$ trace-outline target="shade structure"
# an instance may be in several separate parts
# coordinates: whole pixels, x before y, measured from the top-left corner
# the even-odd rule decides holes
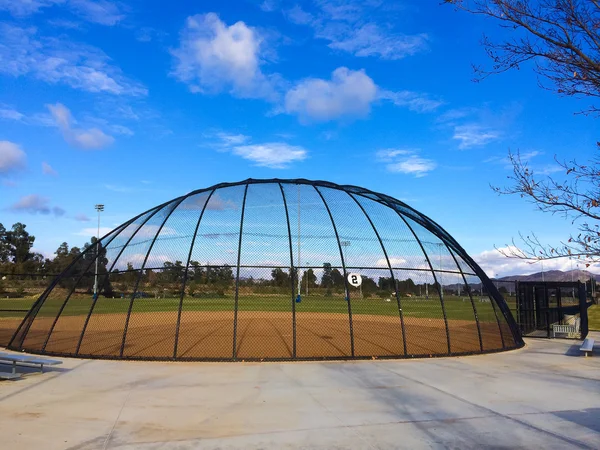
[[[447,232],[427,217],[395,198],[358,187],[301,179],[247,180],[235,183],[225,183],[198,190],[152,208],[117,227],[84,252],[40,296],[8,342],[10,349],[46,354],[104,358],[170,360],[243,360],[393,358],[483,353],[517,348],[524,344],[506,302],[482,270]],[[99,295],[93,295],[96,279]]]

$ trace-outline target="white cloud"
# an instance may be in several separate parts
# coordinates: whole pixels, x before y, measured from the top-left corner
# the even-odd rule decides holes
[[[5,10],[15,16],[20,17],[27,16],[38,12],[42,9],[57,5],[63,5],[77,15],[90,22],[97,23],[103,25],[114,25],[123,19],[124,15],[120,7],[116,3],[106,0],[0,0],[0,11]]]
[[[10,174],[16,172],[25,168],[26,164],[26,155],[19,145],[8,141],[0,141],[0,176]]]
[[[18,111],[11,108],[0,108],[0,119],[12,120],[17,121],[22,121],[25,116],[21,113]]]
[[[19,17],[21,17],[36,13],[41,9],[54,5],[65,3],[66,0],[0,0],[0,11],[7,11],[13,15]]]
[[[380,90],[379,94],[379,98],[393,102],[397,106],[406,107],[410,110],[415,112],[422,113],[432,112],[444,104],[444,102],[438,99],[433,99],[427,94],[404,90],[395,92],[387,90]]]
[[[301,161],[307,158],[307,152],[304,148],[297,146],[293,146],[286,143],[266,143],[264,144],[259,144],[239,146],[233,147],[231,151],[235,154],[249,160],[253,161],[255,165],[278,169],[287,168],[292,162]]]
[[[86,215],[82,213],[81,213],[74,215],[74,219],[81,222],[89,222],[91,219]]]
[[[380,161],[385,163],[386,168],[389,172],[409,174],[419,178],[426,176],[429,172],[433,171],[437,166],[436,162],[430,159],[424,158],[418,155],[419,150],[405,149],[388,149],[384,150],[381,150],[376,153],[376,158]]]
[[[452,138],[459,141],[459,149],[466,149],[484,146],[500,138],[500,133],[497,131],[478,124],[467,124],[465,125],[458,125],[454,127],[454,133]]]
[[[254,162],[255,166],[266,167],[274,169],[284,169],[289,167],[292,163],[305,160],[308,156],[308,151],[300,146],[296,146],[283,142],[251,143],[251,137],[241,134],[236,134],[221,132],[206,136],[209,138],[217,138],[217,143],[212,142],[208,145],[222,152],[228,152]]]
[[[232,134],[220,132],[215,135],[223,142],[223,146],[239,145],[244,143],[248,141],[250,137],[245,135],[239,134]]]
[[[407,262],[407,260],[399,257],[389,257],[389,262],[392,267],[400,267],[404,266]],[[377,261],[376,265],[380,267],[388,267],[388,261],[384,258],[382,258]]]
[[[32,214],[40,214],[47,215],[52,213],[56,216],[63,216],[66,211],[62,208],[57,206],[51,207],[49,198],[44,197],[36,194],[32,194],[23,197],[13,204],[9,209],[15,212],[26,212]]]
[[[45,162],[42,162],[42,170],[43,174],[54,176],[57,176],[58,174],[56,170],[51,167],[51,165]]]
[[[377,87],[373,80],[362,70],[354,71],[344,67],[340,67],[333,72],[330,80],[311,78],[301,81],[285,95],[285,112],[292,114],[297,114],[301,120],[311,120],[326,121],[341,118],[363,117],[369,114],[371,107],[377,96]]]
[[[114,138],[106,134],[98,128],[91,128],[87,129],[75,128],[73,126],[74,121],[68,108],[58,102],[56,105],[47,105],[54,120],[61,132],[66,142],[73,146],[87,150],[92,149],[99,149],[114,143]]]
[[[277,97],[272,78],[264,74],[261,69],[266,51],[264,41],[258,30],[239,21],[229,26],[219,19],[218,15],[213,13],[188,17],[185,26],[180,35],[180,47],[172,51],[175,61],[173,75],[179,80],[188,84],[193,92],[217,93],[223,91],[228,91],[233,95],[246,98],[263,98],[272,100]]]
[[[125,17],[119,6],[115,3],[105,0],[69,0],[69,7],[79,16],[91,22],[109,26],[115,25]]]
[[[380,2],[340,1],[317,1],[317,11],[313,14],[307,12],[297,5],[284,11],[284,15],[293,23],[311,27],[316,38],[323,39],[329,42],[328,46],[333,49],[350,53],[358,57],[376,57],[389,60],[398,60],[427,50],[429,38],[426,33],[406,34],[393,31],[393,23],[398,23],[390,14],[390,9],[384,12],[385,16],[377,13],[377,9],[372,7],[380,6]]]
[[[397,60],[428,50],[428,36],[424,33],[412,35],[394,34],[381,29],[376,23],[367,23],[357,28],[352,25],[341,26],[337,24],[325,27],[317,31],[316,37],[330,41],[329,48],[340,50],[353,54],[358,57],[378,56],[382,59]]]
[[[501,251],[509,254],[513,251],[520,251],[517,247],[512,246],[502,247],[502,248],[484,251],[476,255],[472,255],[473,258],[489,277],[501,277],[511,275],[522,275],[536,273],[543,271],[556,270],[566,271],[578,269],[584,269],[583,265],[578,266],[576,261],[571,261],[567,258],[560,258],[533,263],[523,260],[504,256]],[[587,269],[593,269],[593,266]]]
[[[79,236],[92,237],[96,237],[98,232],[98,231],[97,227],[92,227],[88,228],[85,228],[76,233],[75,234]],[[108,227],[100,227],[100,236],[104,236],[112,231],[112,229]]]
[[[91,46],[80,44],[64,38],[40,36],[35,28],[23,28],[7,24],[0,24],[0,34],[3,38],[0,44],[0,73],[17,77],[27,75],[39,80],[52,84],[64,84],[76,89],[96,93],[105,93],[117,95],[138,96],[143,96],[147,95],[147,89],[139,83],[130,80],[122,74],[121,70],[113,64],[108,56],[99,49]]]

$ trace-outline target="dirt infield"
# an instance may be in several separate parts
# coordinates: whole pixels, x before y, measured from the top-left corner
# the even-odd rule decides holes
[[[236,328],[235,359],[286,359],[294,357],[294,327],[291,313],[277,312],[240,311],[235,325],[233,311],[189,311],[182,314],[176,353],[177,359],[232,359],[234,355],[234,325]],[[374,315],[353,315],[354,356],[367,357],[448,354],[446,325],[443,319],[405,317],[404,334],[398,317]],[[349,320],[346,314],[301,312],[296,314],[296,358],[352,357],[352,345]],[[122,357],[143,358],[173,358],[177,323],[177,311],[132,314],[128,325]],[[79,349],[79,355],[119,357],[123,342],[126,314],[97,314],[90,319]],[[59,319],[46,345],[46,351],[50,353],[72,354],[76,352],[86,316],[64,316]],[[451,353],[477,352],[481,351],[477,326],[474,321],[448,320]],[[37,318],[22,346],[29,351],[40,351],[46,341],[53,319]],[[480,323],[483,351],[502,349],[502,340],[497,323]],[[508,330],[504,330],[505,347],[513,347],[514,343]]]

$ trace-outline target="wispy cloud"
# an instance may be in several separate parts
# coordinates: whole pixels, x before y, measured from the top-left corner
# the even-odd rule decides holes
[[[270,143],[236,146],[231,149],[232,153],[254,162],[258,166],[262,166],[277,169],[281,169],[288,168],[292,162],[302,161],[307,158],[307,151],[303,148],[299,146],[293,146],[286,143],[276,142]]]
[[[9,210],[16,212],[24,212],[32,214],[38,214],[47,215],[52,214],[58,217],[63,216],[66,212],[63,208],[56,206],[52,207],[48,198],[36,194],[32,194],[23,197],[14,204],[10,206]]]
[[[56,124],[60,130],[66,142],[75,147],[88,150],[99,149],[110,145],[114,142],[114,138],[106,134],[98,128],[93,128],[85,129],[73,127],[74,121],[69,109],[59,103],[47,106]]]
[[[54,169],[51,166],[51,165],[45,162],[42,162],[42,170],[43,174],[53,176],[57,176],[58,174],[58,172]]]
[[[290,8],[284,9],[284,14],[292,23],[311,27],[316,38],[325,40],[329,42],[328,46],[333,49],[353,54],[358,57],[376,57],[389,60],[398,60],[428,50],[429,37],[426,33],[406,34],[393,30],[394,19],[390,17],[390,10],[381,15],[377,10],[378,2],[316,1],[316,10],[309,12],[296,5]]]
[[[74,217],[75,220],[81,222],[89,222],[91,219],[86,215],[82,213],[78,213],[80,214],[76,214]]]
[[[180,47],[172,51],[174,59],[174,68],[172,74],[179,80],[188,84],[192,92],[216,93],[227,90],[234,96],[245,98],[261,98],[274,101],[278,95],[274,86],[276,78],[265,74],[261,68],[269,51],[263,37],[258,30],[241,21],[228,25],[222,21],[215,12],[188,17],[185,26],[180,35]]]
[[[437,167],[437,163],[430,159],[424,158],[419,155],[419,150],[409,149],[387,149],[376,152],[376,159],[384,163],[387,171],[395,173],[401,173],[413,175],[418,179],[427,175]]]
[[[90,22],[110,26],[115,25],[125,17],[122,7],[118,3],[105,0],[0,0],[0,11],[4,10],[17,17],[22,17],[37,13],[46,8],[53,6],[64,6],[78,16]]]
[[[124,76],[119,68],[115,66],[107,55],[99,49],[88,45],[83,45],[61,37],[42,37],[34,27],[24,28],[4,23],[0,25],[0,34],[3,38],[3,45],[0,45],[0,73],[16,77],[27,76],[52,84],[63,84],[79,90],[97,93],[131,96],[143,96],[147,95],[147,89],[139,83],[131,80]]]
[[[14,109],[0,105],[0,119],[18,121],[24,120],[25,115]]]
[[[283,142],[251,143],[251,137],[240,134],[234,134],[219,132],[213,136],[218,140],[210,145],[220,151],[226,151],[255,163],[253,165],[275,169],[285,169],[294,163],[304,161],[308,156],[308,151],[304,148],[300,146],[296,146]]]
[[[420,113],[425,113],[434,111],[444,104],[442,100],[433,98],[428,94],[404,90],[395,92],[387,90],[380,90],[379,94],[379,98],[393,102],[396,106],[407,107],[409,110]]]
[[[123,20],[125,16],[123,9],[118,3],[105,0],[69,0],[68,3],[69,7],[78,15],[87,21],[103,25],[112,26]]]
[[[26,168],[26,155],[19,145],[9,141],[0,141],[0,176],[11,175]]]
[[[466,149],[484,146],[500,138],[500,133],[497,131],[478,124],[468,124],[466,125],[460,125],[454,127],[453,139],[459,141],[458,149]]]

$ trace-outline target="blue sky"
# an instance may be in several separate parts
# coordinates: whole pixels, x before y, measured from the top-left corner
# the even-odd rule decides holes
[[[378,0],[245,0],[222,2],[135,0],[0,0],[0,221],[6,226],[21,220],[36,237],[35,249],[49,256],[64,241],[80,246],[95,233],[95,203],[106,204],[101,223],[105,232],[142,211],[190,191],[222,182],[254,178],[310,178],[361,186],[399,198],[432,218],[450,232],[490,275],[538,271],[539,267],[504,259],[493,250],[534,229],[542,241],[555,244],[575,228],[568,220],[543,214],[518,197],[497,197],[488,185],[505,185],[510,171],[506,158],[508,150],[519,150],[536,172],[561,176],[553,157],[591,159],[599,128],[594,118],[573,114],[589,106],[586,100],[564,99],[540,88],[531,67],[473,82],[472,64],[490,64],[480,43],[483,32],[498,39],[510,32],[485,19],[457,12],[435,0],[385,2]],[[569,262],[545,263],[545,268],[569,268]]]

